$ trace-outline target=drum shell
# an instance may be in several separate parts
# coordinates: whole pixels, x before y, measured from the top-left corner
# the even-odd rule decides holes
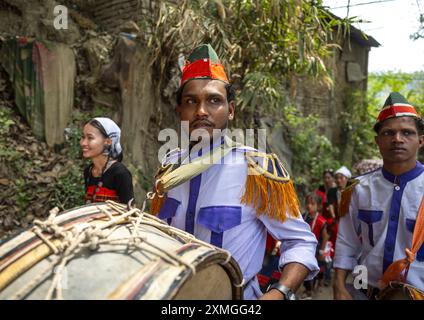
[[[376,298],[378,300],[424,300],[424,292],[413,286],[408,284],[393,281],[389,283],[389,285],[378,294]]]
[[[242,276],[239,267],[233,258],[229,259],[227,252],[197,241],[189,242],[186,237],[175,235],[174,229],[146,214],[147,220],[154,225],[140,223],[136,232],[143,237],[137,248],[117,240],[131,237],[134,231],[134,226],[127,221],[105,231],[112,232],[107,239],[116,242],[100,244],[95,250],[83,248],[67,264],[61,278],[63,299],[242,299],[242,289],[235,284],[242,283]],[[56,271],[50,267],[56,257],[44,242],[29,230],[16,237],[21,241],[15,241],[15,247],[8,242],[0,246],[0,299],[16,298],[17,293],[46,269],[52,269],[48,277],[39,282],[34,289],[21,298],[32,299],[44,299]],[[74,209],[59,215],[55,220],[67,230],[76,226],[101,224],[107,222],[105,210],[116,217],[117,213],[108,203],[92,204]],[[22,259],[36,255],[32,262],[22,267]],[[8,277],[12,278],[6,286],[3,279]],[[165,252],[173,254],[177,259],[170,258]],[[11,272],[17,275],[10,277]],[[44,250],[44,256],[39,252]]]

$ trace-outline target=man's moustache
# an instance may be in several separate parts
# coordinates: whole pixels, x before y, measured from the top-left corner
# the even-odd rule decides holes
[[[213,126],[215,125],[211,122],[207,120],[197,120],[192,123],[192,126],[202,125],[203,126]]]

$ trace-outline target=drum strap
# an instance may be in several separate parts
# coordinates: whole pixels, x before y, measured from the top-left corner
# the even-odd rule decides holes
[[[380,282],[382,288],[386,287],[391,281],[395,281],[406,282],[406,280],[410,265],[415,259],[416,254],[424,242],[424,197],[423,195],[421,202],[418,212],[412,240],[412,245],[410,249],[408,248],[405,249],[406,255],[405,259],[398,260],[394,262],[386,269]],[[403,271],[405,271],[403,275]]]

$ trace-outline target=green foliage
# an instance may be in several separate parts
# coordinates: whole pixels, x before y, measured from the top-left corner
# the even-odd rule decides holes
[[[256,106],[268,106],[268,109],[275,112],[279,109],[284,101],[283,89],[274,74],[262,72],[253,72],[246,75],[244,81],[244,89],[239,93],[240,107],[241,112],[246,108],[250,109],[250,112],[254,110]]]
[[[145,29],[143,35],[145,42],[152,52],[150,63],[156,68],[158,89],[161,93],[163,84],[167,84],[172,76],[170,71],[179,68],[176,64],[181,53],[186,55],[199,43],[210,42],[226,65],[229,74],[240,75],[242,95],[238,103],[244,108],[256,109],[259,105],[263,111],[269,111],[283,106],[278,99],[282,93],[287,79],[292,75],[309,75],[329,85],[332,85],[331,77],[324,63],[325,59],[331,55],[338,36],[349,32],[349,25],[353,20],[335,19],[322,5],[322,1],[274,0],[240,0],[190,1],[186,0],[177,2],[171,1],[162,1],[151,10],[151,16],[144,23]],[[252,85],[257,84],[262,88],[270,89],[261,91]],[[262,95],[255,99],[255,93]]]
[[[348,113],[354,118],[354,127],[351,131],[354,137],[355,155],[364,158],[370,158],[379,156],[378,150],[374,142],[374,138],[375,134],[372,128],[381,109],[387,97],[391,92],[396,91],[401,93],[416,108],[418,113],[424,114],[424,72],[407,73],[391,71],[368,74],[368,86],[366,108],[354,110]]]
[[[137,169],[136,172],[140,185],[142,189],[147,191],[151,189],[154,184],[153,177],[149,176],[147,176],[139,169]]]
[[[420,114],[424,114],[424,72],[407,73],[401,72],[389,71],[387,72],[372,73],[369,75],[368,92],[368,99],[370,111],[373,115],[377,116],[390,92],[396,91],[401,93],[411,104],[415,106],[417,110]]]
[[[371,105],[367,104],[367,99],[363,95],[363,91],[348,89],[345,95],[344,110],[340,115],[342,131],[342,135],[341,139],[343,142],[341,149],[340,158],[344,164],[350,167],[361,160],[366,159],[378,158],[379,156],[378,150],[374,142],[374,135],[373,126],[375,122],[376,116],[374,109]]]
[[[52,206],[57,206],[61,209],[64,210],[79,206],[84,204],[84,183],[82,171],[81,167],[77,165],[70,167],[68,171],[63,175],[59,177],[54,187],[52,200],[51,201]]]
[[[224,63],[227,74],[232,76],[232,81],[238,89],[236,110],[240,110],[237,122],[242,118],[245,122],[238,124],[256,128],[261,125],[260,117],[267,115],[277,121],[284,121],[289,130],[289,143],[294,155],[293,164],[294,175],[302,184],[310,183],[312,176],[321,177],[323,170],[328,167],[337,168],[338,150],[322,135],[318,135],[318,119],[314,116],[304,117],[293,108],[286,108],[291,103],[287,93],[288,79],[299,76],[313,77],[317,82],[325,84],[329,87],[333,86],[331,71],[326,68],[325,61],[332,55],[340,37],[348,38],[351,24],[355,18],[345,19],[337,19],[324,8],[321,1],[287,0],[225,0],[203,1],[185,0],[181,1],[162,1],[150,10],[151,15],[141,22],[144,43],[151,51],[150,64],[154,69],[157,93],[169,92],[163,88],[173,79],[175,71],[179,69],[177,62],[181,54],[186,55],[199,43],[211,43]]]
[[[0,140],[0,159],[11,164],[19,162],[22,156],[21,153],[15,150],[10,149],[9,147],[2,142]]]
[[[29,204],[31,200],[31,192],[29,191],[31,187],[28,184],[25,180],[20,178],[16,180],[15,185],[15,196],[16,202],[15,202],[19,209],[19,212],[24,215],[25,214],[25,210]]]
[[[82,134],[82,127],[74,124],[71,124],[67,129],[66,139],[67,151],[71,159],[78,160],[82,158],[81,152],[80,141]]]
[[[111,117],[111,112],[110,108],[103,106],[99,105],[95,105],[93,109],[88,111],[81,111],[77,109],[74,110],[72,116],[72,124],[81,126],[90,120],[95,117]]]
[[[373,129],[376,119],[389,93],[395,91],[399,92],[406,97],[409,102],[416,107],[418,112],[423,114],[424,86],[424,72],[407,73],[392,71],[386,72],[370,73],[368,77],[368,89],[366,99],[363,99],[360,91],[350,90],[346,95],[345,108],[341,116],[344,143],[341,149],[342,159],[345,164],[349,164],[347,159],[352,159],[352,164],[364,159],[377,158],[381,157],[374,141],[375,133]]]
[[[318,117],[314,115],[310,115],[304,118],[294,106],[286,106],[284,114],[284,118],[289,130],[290,145],[293,153],[292,166],[292,170],[294,174],[296,185],[303,189],[311,189],[312,186],[317,187],[324,170],[330,168],[335,169],[340,167],[340,163],[336,160],[339,150],[323,135],[318,134]]]
[[[7,163],[14,171],[18,172],[22,172],[28,164],[23,158],[24,155],[20,152],[12,148],[9,144],[6,139],[8,133],[11,126],[15,124],[15,122],[13,119],[13,113],[12,109],[8,108],[1,108],[0,111],[0,163]]]
[[[11,118],[11,109],[7,108],[4,108],[0,109],[0,136],[2,136],[6,134],[9,130],[10,126],[14,124],[14,122]]]

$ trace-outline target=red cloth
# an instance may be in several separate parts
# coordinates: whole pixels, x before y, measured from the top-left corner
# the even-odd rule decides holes
[[[322,231],[324,226],[327,221],[326,220],[322,215],[318,213],[318,216],[314,227],[312,231],[316,237],[317,240],[319,241]],[[312,229],[313,218],[310,222],[310,225]]]
[[[336,245],[337,234],[338,232],[338,223],[337,219],[333,218],[331,218],[327,220],[327,231],[329,232],[330,236],[329,241],[331,241],[334,249]],[[334,258],[334,252],[333,250],[331,257]]]
[[[395,117],[407,114],[413,116],[419,117],[418,113],[417,112],[413,106],[404,104],[406,105],[394,105],[387,107],[384,108],[380,113],[378,117],[378,122],[381,122],[389,118],[394,117]],[[402,115],[397,115],[400,114]]]
[[[208,59],[200,59],[184,66],[180,85],[184,84],[188,79],[205,78],[216,79],[221,80],[227,83],[229,83],[228,79],[225,73],[223,65],[219,63],[213,63]]]
[[[277,242],[269,233],[267,233],[266,244],[266,248],[265,257],[262,268],[257,275],[258,280],[262,291],[265,292],[269,285],[273,283],[278,281],[281,275],[278,267],[279,263],[280,250],[277,251],[276,255],[271,255],[272,250],[274,249]]]
[[[266,254],[270,254],[275,247],[275,246],[277,242],[269,233],[267,233],[266,246]],[[277,254],[275,255],[280,256],[280,251],[278,247]]]
[[[315,194],[319,196],[321,199],[321,207],[324,208],[325,208],[325,205],[327,201],[327,197],[325,193],[325,192],[322,191],[318,189],[316,191],[315,189]],[[322,214],[323,214],[323,212],[319,212]]]
[[[96,195],[96,202],[105,202],[106,200],[110,200],[119,202],[119,199],[117,195],[117,191],[104,187],[99,187],[97,192]],[[92,185],[91,185],[87,187],[87,189],[85,197],[86,201],[88,200],[92,200],[94,192],[95,192],[96,186]]]

